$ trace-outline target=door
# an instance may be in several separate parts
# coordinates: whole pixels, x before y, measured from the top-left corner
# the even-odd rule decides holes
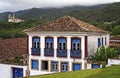
[[[76,71],[81,70],[81,64],[78,64],[74,63],[73,66],[73,71]]]
[[[66,62],[62,62],[62,72],[67,72],[68,70],[68,63]]]
[[[23,69],[21,68],[13,68],[13,78],[22,78],[23,76]]]
[[[100,64],[92,64],[92,68],[100,68]]]

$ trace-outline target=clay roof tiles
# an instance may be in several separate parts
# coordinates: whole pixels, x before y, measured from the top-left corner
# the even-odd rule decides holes
[[[27,38],[26,37],[24,38],[16,38],[10,39],[0,40],[0,60],[4,60],[14,57],[26,55],[28,54],[27,49]]]
[[[38,26],[24,30],[26,32],[33,32],[48,31],[72,31],[75,32],[73,31],[78,32],[90,32],[105,33],[109,33],[109,32],[96,27],[87,23],[83,21],[81,21],[73,17],[67,16],[63,16],[65,17],[62,17],[56,20],[45,24],[40,26]]]

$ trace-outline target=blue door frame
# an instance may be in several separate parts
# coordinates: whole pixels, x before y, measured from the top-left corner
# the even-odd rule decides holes
[[[21,68],[12,68],[13,76],[13,78],[23,77],[23,69]]]
[[[81,70],[81,64],[74,63],[73,66],[73,71],[76,71]]]

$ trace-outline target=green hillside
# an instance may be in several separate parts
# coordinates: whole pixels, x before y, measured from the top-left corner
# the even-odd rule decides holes
[[[49,22],[65,15],[74,16],[76,18],[89,23],[95,25],[93,26],[97,26],[99,28],[112,32],[111,36],[112,35],[116,36],[120,36],[120,3],[118,2],[119,3],[108,4],[92,6],[76,6],[60,8],[45,8],[43,9],[39,8],[35,8],[24,10],[19,11],[15,12],[17,17],[24,19],[26,21],[23,23],[14,24],[16,23],[10,23],[6,22],[7,20],[8,14],[12,13],[10,12],[0,13],[0,39],[15,38],[20,37],[24,37],[25,35],[25,33],[23,31],[24,29],[32,27],[37,26],[44,23]]]
[[[85,70],[77,71],[62,73],[60,73],[48,75],[37,76],[29,77],[30,78],[120,78],[120,66],[114,66],[110,67],[101,69],[95,69]]]

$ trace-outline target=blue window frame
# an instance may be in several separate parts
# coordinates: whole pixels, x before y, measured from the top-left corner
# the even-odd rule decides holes
[[[40,48],[40,38],[38,37],[33,37],[33,48]]]
[[[99,37],[98,39],[98,47],[102,46],[101,45],[101,41]]]
[[[81,45],[80,45],[81,43],[81,39],[79,38],[72,38],[72,43],[71,41],[72,45],[72,50],[80,50]]]
[[[38,60],[32,60],[32,69],[38,69],[39,63],[38,65]]]
[[[58,71],[58,62],[52,62],[52,71]]]
[[[46,45],[45,48],[50,49],[54,48],[53,47],[53,38],[51,37],[46,37],[45,41]]]
[[[68,70],[68,64],[69,63],[65,62],[60,63],[62,64],[62,72],[67,72]]]
[[[66,45],[67,41],[66,38],[58,38],[58,49],[63,50],[65,50],[67,46]]]
[[[73,66],[73,70],[76,71],[81,70],[81,64],[78,64],[74,63]]]

